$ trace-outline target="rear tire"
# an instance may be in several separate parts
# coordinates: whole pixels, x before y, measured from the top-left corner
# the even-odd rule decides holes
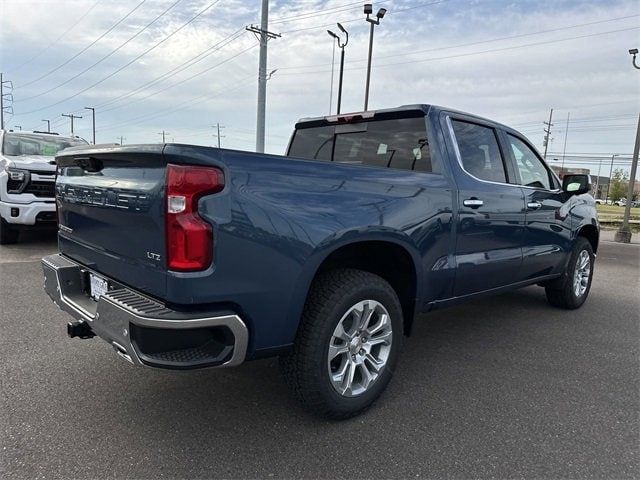
[[[19,231],[15,228],[10,227],[8,223],[3,219],[0,218],[0,245],[13,244],[17,242],[19,235]]]
[[[301,321],[292,351],[280,359],[281,368],[290,387],[295,395],[309,411],[325,418],[344,419],[360,414],[369,408],[382,393],[391,379],[396,366],[403,338],[402,309],[395,291],[384,279],[368,272],[352,269],[339,269],[322,274],[313,283],[305,305]]]
[[[545,288],[545,292],[549,303],[556,307],[566,309],[576,309],[582,306],[588,297],[592,281],[595,257],[590,242],[583,237],[579,237],[576,242],[566,269],[562,277]]]

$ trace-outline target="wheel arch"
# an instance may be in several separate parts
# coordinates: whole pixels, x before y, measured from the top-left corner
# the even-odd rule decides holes
[[[409,335],[417,305],[419,305],[422,289],[421,281],[422,275],[417,249],[402,238],[383,236],[367,236],[331,244],[322,248],[322,253],[309,260],[298,282],[298,290],[294,296],[299,300],[294,303],[292,314],[297,326],[307,297],[315,279],[322,273],[332,269],[341,268],[355,268],[375,274],[386,280],[396,292],[402,306],[404,333]]]
[[[576,238],[585,238],[590,244],[595,255],[597,253],[599,241],[599,232],[598,228],[594,225],[590,224],[586,224],[579,228],[577,233]]]

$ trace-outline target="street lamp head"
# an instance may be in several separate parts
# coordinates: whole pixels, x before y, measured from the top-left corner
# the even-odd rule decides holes
[[[388,11],[384,8],[380,8],[377,13],[376,16],[378,19],[382,19],[386,13]]]
[[[338,28],[343,32],[343,33],[348,34],[344,27],[339,23],[337,23]]]
[[[368,15],[372,14],[373,10],[373,8],[372,4],[366,3],[368,4],[364,4],[364,13]]]
[[[631,49],[629,50],[629,54],[633,55],[637,55],[639,52],[639,51],[636,47],[635,49]]]
[[[339,40],[339,39],[338,35],[331,31],[332,30],[327,30],[327,33],[334,38],[334,39]]]

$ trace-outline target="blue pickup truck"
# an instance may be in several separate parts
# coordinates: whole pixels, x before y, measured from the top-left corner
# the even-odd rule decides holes
[[[435,106],[412,105],[389,109],[300,120],[297,124],[285,156],[177,144],[75,147],[57,155],[58,254],[42,259],[46,291],[57,305],[75,318],[67,327],[69,337],[99,337],[109,343],[121,357],[135,365],[175,370],[235,366],[245,361],[277,355],[292,391],[310,410],[325,417],[346,418],[364,411],[381,395],[396,369],[404,336],[409,335],[416,314],[535,284],[545,288],[550,305],[567,309],[580,308],[589,294],[600,231],[588,175],[567,175],[560,181],[524,136],[507,126],[476,116]]]

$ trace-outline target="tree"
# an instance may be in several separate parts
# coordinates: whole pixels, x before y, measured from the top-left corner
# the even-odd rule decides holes
[[[610,188],[609,195],[610,200],[614,202],[626,196],[628,188],[629,177],[629,173],[620,169],[615,169],[612,175]]]

